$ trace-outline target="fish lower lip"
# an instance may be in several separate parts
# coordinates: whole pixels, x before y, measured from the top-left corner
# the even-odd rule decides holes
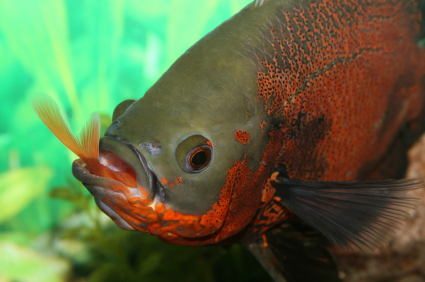
[[[85,183],[85,186],[94,197],[95,201],[95,202],[100,209],[112,219],[113,219],[118,226],[123,229],[128,230],[134,230],[134,228],[127,222],[113,209],[106,204],[102,199],[105,195],[105,191],[102,189],[103,187],[89,185]]]
[[[80,159],[73,161],[72,168],[72,173],[74,177],[85,185],[99,186],[100,187],[107,188],[111,188],[114,186],[122,186],[124,185],[120,182],[109,178],[103,177],[98,176],[90,173],[88,169],[83,166],[84,162]]]
[[[133,192],[136,188],[128,187],[121,182],[110,178],[98,176],[90,173],[90,172],[84,165],[86,164],[80,159],[78,159],[73,162],[72,167],[72,172],[75,178],[81,182],[89,191],[94,197],[97,205],[107,214],[112,218],[115,216],[109,212],[105,207],[108,206],[100,199],[107,198],[113,198],[119,195],[125,198],[134,197]],[[150,205],[154,202],[161,201],[162,203],[165,198],[160,195],[165,195],[165,192],[163,188],[155,187],[155,190],[160,192],[155,193],[156,197],[156,201],[149,200],[144,203],[139,202],[139,204]],[[119,226],[122,228],[127,229],[121,226]]]

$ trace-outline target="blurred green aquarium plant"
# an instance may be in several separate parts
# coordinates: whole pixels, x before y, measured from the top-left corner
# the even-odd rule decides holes
[[[171,281],[178,277],[183,281],[268,281],[268,277],[246,250],[238,246],[232,247],[225,256],[219,248],[189,248],[167,245],[148,235],[120,230],[94,206],[91,196],[79,183],[71,179],[71,163],[76,157],[51,134],[31,109],[30,96],[45,93],[55,99],[75,133],[94,110],[100,113],[103,130],[108,126],[113,109],[122,100],[132,98],[138,99],[185,50],[212,29],[248,4],[251,0],[159,0],[155,1],[137,0],[22,0],[0,1],[0,120],[0,216],[0,281]]]

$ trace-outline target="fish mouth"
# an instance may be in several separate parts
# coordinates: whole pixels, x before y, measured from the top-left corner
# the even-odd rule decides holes
[[[118,195],[124,197],[129,201],[137,199],[138,203],[142,203],[147,206],[153,206],[154,204],[166,202],[166,195],[165,190],[153,171],[152,171],[143,155],[128,141],[118,136],[106,136],[99,139],[99,162],[113,171],[114,174],[124,176],[129,181],[121,181],[92,174],[85,166],[84,162],[80,159],[74,161],[72,167],[72,172],[75,178],[83,184],[95,198],[95,202],[102,211],[112,218],[119,227],[129,230],[135,230],[126,222],[110,207],[104,202],[111,201]]]

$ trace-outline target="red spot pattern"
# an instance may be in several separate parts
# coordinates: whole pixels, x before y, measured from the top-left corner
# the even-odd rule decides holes
[[[416,10],[414,1],[387,1],[325,0],[319,3],[313,3],[307,8],[278,13],[276,26],[270,27],[270,38],[265,36],[275,50],[271,60],[258,56],[260,67],[258,74],[258,99],[263,102],[267,113],[282,122],[280,129],[284,134],[283,145],[279,153],[280,162],[285,165],[291,178],[316,181],[321,180],[347,180],[364,178],[384,154],[403,124],[417,117],[422,108],[424,92],[421,80],[424,74],[424,51],[417,47],[415,36],[419,32],[420,13]]]
[[[238,130],[236,130],[235,135],[236,140],[241,143],[246,144],[250,141],[249,140],[250,137],[248,133],[244,131]]]
[[[231,178],[226,181],[226,185],[232,186],[232,190],[231,203],[223,226],[216,238],[216,242],[219,242],[237,233],[250,222],[259,206],[261,201],[261,190],[255,189],[255,185],[261,184],[257,182],[261,179],[256,178],[260,175],[257,170],[251,178],[251,170],[247,166],[248,158],[246,154],[242,162],[237,162],[237,168]],[[259,170],[264,169],[260,167]]]

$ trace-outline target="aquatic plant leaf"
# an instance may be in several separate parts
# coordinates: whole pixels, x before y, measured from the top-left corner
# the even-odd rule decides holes
[[[138,267],[138,274],[143,277],[149,274],[155,270],[156,269],[157,269],[160,263],[162,258],[162,254],[160,253],[152,253],[145,257]]]
[[[58,187],[60,188],[56,188],[51,191],[50,194],[51,197],[60,199],[70,201],[72,202],[75,198],[75,194],[71,192],[69,188],[67,187]]]
[[[52,176],[52,172],[50,168],[46,167],[34,167],[30,168],[25,168],[10,170],[1,174],[0,175],[0,222],[9,219],[21,211],[31,201],[38,197],[47,187],[47,185]]]
[[[141,279],[135,275],[134,270],[130,269],[129,266],[123,263],[114,263],[108,262],[97,268],[90,276],[89,281],[96,282],[103,282],[126,281],[141,281]]]
[[[110,114],[101,114],[99,115],[100,119],[100,136],[103,136],[105,132],[112,122],[112,115]]]
[[[10,242],[0,242],[0,265],[1,281],[32,281],[55,282],[64,281],[63,278],[70,269],[69,263],[59,257],[55,257],[42,255],[38,252],[27,247],[20,246]]]
[[[78,207],[82,210],[87,213],[91,212],[90,208],[95,204],[93,202],[92,204],[92,199],[91,195],[86,194],[85,192],[80,190],[76,190],[75,187],[70,186],[66,186],[64,187],[57,187],[51,190],[49,195],[50,197],[66,201],[71,203]]]
[[[100,109],[108,109],[114,105],[111,102],[119,74],[120,65],[119,61],[125,22],[124,17],[124,7],[125,1],[121,0],[109,1],[97,1],[84,1],[84,19],[84,23],[87,28],[86,31],[88,35],[87,39],[90,46],[93,77],[88,83],[87,88],[88,95],[82,95],[83,103],[94,98]]]
[[[169,9],[169,23],[167,29],[167,43],[166,48],[168,48],[167,53],[170,54],[169,60],[173,62],[190,46],[195,43],[202,36],[206,29],[207,24],[211,19],[211,15],[210,11],[217,9],[218,3],[217,1],[207,1],[203,2],[203,8],[201,9],[195,4],[200,1],[194,0],[188,1],[171,1]],[[188,24],[187,16],[184,15],[191,15],[192,22],[196,22],[196,25]],[[177,10],[184,10],[185,14],[178,13],[174,12]],[[181,39],[181,34],[185,34],[185,40],[183,43]]]
[[[80,104],[71,70],[71,61],[67,19],[66,5],[65,1],[46,0],[42,1],[20,0],[11,2],[0,1],[0,30],[6,39],[14,54],[27,69],[36,76],[38,82],[48,88],[54,85],[61,85],[64,89],[75,113],[81,114]]]

